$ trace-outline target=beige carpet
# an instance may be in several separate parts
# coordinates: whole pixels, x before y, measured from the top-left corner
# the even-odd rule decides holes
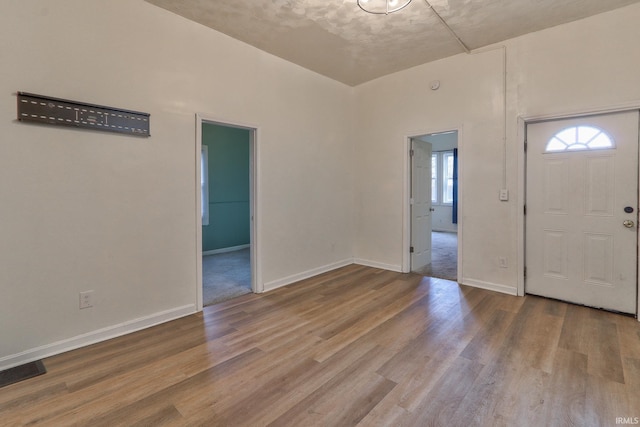
[[[205,256],[203,258],[203,305],[206,306],[218,303],[251,292],[250,248],[237,251]]]
[[[417,272],[426,276],[440,278],[455,281],[457,281],[457,233],[445,232],[434,232],[432,234],[432,264]]]

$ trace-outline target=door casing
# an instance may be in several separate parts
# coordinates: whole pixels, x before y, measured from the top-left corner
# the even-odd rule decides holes
[[[259,238],[260,222],[258,205],[259,161],[258,138],[259,128],[255,125],[222,119],[207,114],[197,113],[196,118],[195,174],[196,208],[195,213],[196,221],[196,311],[203,311],[203,301],[202,250],[202,225],[201,210],[202,204],[200,187],[201,167],[202,127],[203,123],[210,123],[223,126],[250,130],[250,240],[251,288],[254,293],[264,293],[263,283],[261,279],[261,271]]]
[[[411,194],[411,161],[410,156],[411,144],[411,140],[424,135],[442,133],[453,131],[457,131],[458,139],[457,147],[459,156],[458,163],[458,218],[460,219],[458,223],[458,243],[457,254],[458,258],[457,271],[458,282],[463,283],[464,279],[462,275],[464,258],[463,244],[464,240],[464,196],[464,150],[463,125],[453,125],[411,132],[407,132],[404,137],[403,152],[403,157],[404,161],[403,168],[403,202],[402,257],[402,272],[407,273],[411,272],[411,256],[410,252],[411,236],[411,206],[410,202]]]

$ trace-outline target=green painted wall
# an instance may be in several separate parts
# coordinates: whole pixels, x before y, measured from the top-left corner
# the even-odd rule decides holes
[[[202,124],[202,144],[208,146],[209,206],[209,225],[203,227],[203,235],[202,250],[207,251],[248,244],[250,243],[250,131],[206,123]]]

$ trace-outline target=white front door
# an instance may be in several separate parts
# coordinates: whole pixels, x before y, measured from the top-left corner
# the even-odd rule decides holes
[[[535,123],[527,125],[526,230],[526,275],[525,288],[528,293],[626,313],[636,313],[637,291],[638,149],[638,111],[627,112]]]
[[[432,229],[431,216],[431,177],[432,148],[431,144],[427,142],[411,139],[411,146],[412,153],[411,162],[411,245],[412,249],[411,258],[411,271],[419,271],[431,263],[431,233]]]

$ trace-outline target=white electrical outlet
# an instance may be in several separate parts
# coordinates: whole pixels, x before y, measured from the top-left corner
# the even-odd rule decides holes
[[[502,268],[507,268],[507,258],[505,257],[499,257],[498,259],[499,267]]]
[[[93,292],[95,292],[91,290],[89,291],[80,292],[79,297],[79,308],[82,309],[89,308],[93,306]]]
[[[508,189],[501,189],[499,195],[500,202],[501,201],[508,201],[509,199],[509,193]]]

